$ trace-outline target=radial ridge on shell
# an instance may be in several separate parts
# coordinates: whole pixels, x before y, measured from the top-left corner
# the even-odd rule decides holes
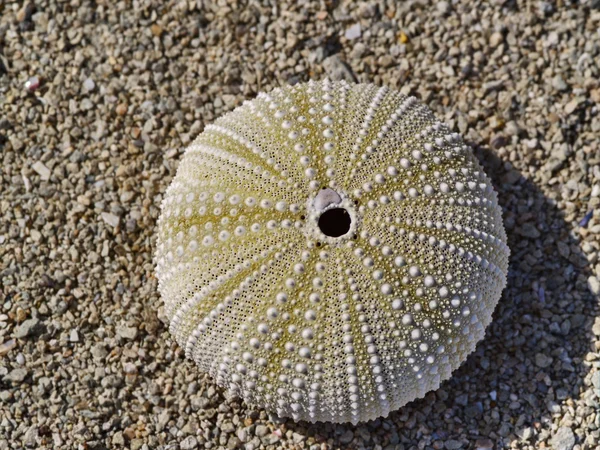
[[[248,403],[296,420],[356,423],[381,417],[438,387],[467,358],[483,335],[506,282],[509,252],[496,192],[470,148],[423,104],[396,91],[375,85],[324,81],[290,86],[263,93],[207,126],[186,151],[164,199],[158,229],[156,272],[172,335],[198,367]]]

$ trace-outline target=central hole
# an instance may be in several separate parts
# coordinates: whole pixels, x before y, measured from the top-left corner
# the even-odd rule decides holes
[[[326,236],[337,237],[344,235],[350,230],[351,220],[350,216],[346,210],[342,208],[333,208],[324,212],[319,218],[318,223],[319,228]]]

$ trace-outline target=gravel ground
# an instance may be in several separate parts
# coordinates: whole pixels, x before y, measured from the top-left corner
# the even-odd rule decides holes
[[[47,0],[24,4],[0,1],[0,449],[194,449],[211,448],[400,449],[551,448],[560,450],[600,448],[600,66],[600,2],[595,0],[543,2],[491,0],[379,2],[321,1],[173,1]],[[417,96],[472,144],[498,189],[512,252],[509,282],[485,337],[468,360],[441,388],[382,419],[356,426],[300,423],[273,418],[228,396],[187,361],[167,333],[152,264],[158,208],[186,144],[217,117],[263,89],[325,76],[383,84]]]

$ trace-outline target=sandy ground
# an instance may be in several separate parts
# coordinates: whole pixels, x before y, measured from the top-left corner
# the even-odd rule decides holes
[[[46,1],[0,3],[0,448],[73,449],[303,448],[308,449],[597,449],[600,445],[600,322],[599,316],[600,148],[600,3],[596,1],[389,1],[367,2],[307,1],[119,1]],[[326,77],[382,84],[416,96],[472,145],[499,193],[512,254],[509,281],[484,340],[461,368],[441,388],[382,419],[356,426],[300,423],[276,419],[228,396],[186,359],[167,331],[152,261],[160,202],[187,144],[209,123],[263,89]]]

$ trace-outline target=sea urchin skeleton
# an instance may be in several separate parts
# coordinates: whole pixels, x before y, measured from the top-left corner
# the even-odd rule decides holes
[[[465,359],[482,337],[505,285],[509,251],[496,193],[468,145],[414,98],[374,85],[323,81],[276,89],[245,103],[207,127],[188,148],[163,201],[156,256],[159,285],[171,331],[188,356],[221,385],[241,396],[246,402],[297,420],[355,423],[383,416],[439,386]]]

